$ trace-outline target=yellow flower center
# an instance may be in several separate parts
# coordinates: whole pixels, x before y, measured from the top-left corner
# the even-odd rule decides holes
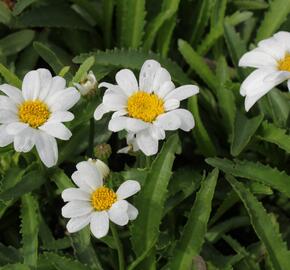
[[[32,128],[36,128],[44,124],[48,119],[50,115],[50,112],[46,104],[41,101],[37,100],[33,101],[32,100],[28,100],[21,104],[19,107],[18,115],[21,122],[28,123]]]
[[[284,59],[278,61],[278,69],[282,71],[286,71],[290,72],[290,54],[286,54],[286,57],[285,55]]]
[[[91,203],[95,210],[100,211],[106,210],[111,208],[111,207],[117,200],[117,196],[115,192],[111,189],[104,186],[97,188],[92,194]]]
[[[152,94],[142,91],[138,91],[129,97],[127,105],[128,114],[130,117],[140,119],[146,122],[153,122],[156,118],[160,114],[164,113],[164,104],[163,100],[159,98],[156,94]]]

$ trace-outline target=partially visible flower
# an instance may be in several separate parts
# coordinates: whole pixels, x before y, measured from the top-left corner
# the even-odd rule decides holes
[[[95,76],[92,71],[89,71],[89,72],[83,80],[79,83],[74,83],[74,86],[78,89],[82,96],[86,96],[91,94],[97,89],[97,85],[98,83]]]
[[[175,130],[180,128],[185,131],[191,130],[194,126],[194,120],[192,114],[187,110],[179,108],[180,102],[199,92],[198,86],[192,85],[186,85],[176,88],[172,81],[169,73],[166,69],[162,68],[160,64],[154,60],[147,60],[142,66],[139,78],[139,85],[132,71],[127,69],[123,69],[116,74],[116,79],[117,85],[104,82],[99,85],[101,87],[106,87],[107,89],[104,95],[102,103],[97,107],[94,116],[96,120],[101,119],[105,113],[112,111],[115,112],[112,117],[109,123],[109,130],[116,132],[125,129],[130,135],[129,141],[132,137],[135,145],[146,155],[155,155],[158,151],[158,141],[165,139],[165,130]]]
[[[258,47],[244,54],[239,61],[239,66],[257,68],[257,70],[253,71],[245,80],[242,84],[240,90],[240,94],[245,97],[245,108],[247,112],[262,96],[263,96],[280,83],[287,80],[288,89],[290,90],[290,32],[278,32],[273,37],[263,40],[258,43]]]
[[[106,163],[105,164],[102,160],[98,159],[95,159],[97,160],[89,158],[88,161],[95,165],[100,173],[101,173],[102,178],[107,178],[110,172],[110,170]]]
[[[99,144],[95,146],[94,150],[94,154],[96,158],[103,160],[107,160],[110,156],[112,154],[112,150],[110,145],[105,143],[101,143],[103,144]]]
[[[89,161],[84,161],[77,164],[77,170],[72,174],[72,179],[79,188],[71,188],[65,189],[62,193],[62,197],[65,202],[69,202],[62,208],[62,215],[66,218],[71,218],[67,224],[67,230],[71,233],[77,232],[89,224],[91,231],[96,238],[100,238],[107,235],[109,228],[109,220],[118,225],[123,226],[127,224],[131,220],[137,219],[138,211],[134,206],[125,200],[127,198],[137,193],[140,189],[140,184],[136,181],[132,180],[128,180],[121,184],[115,193],[112,189],[111,189],[103,185],[102,174],[94,163]]]
[[[126,137],[127,145],[127,146],[123,148],[118,150],[117,153],[121,153],[126,154],[131,152],[135,152],[139,150],[139,148],[136,141],[136,135],[133,133],[128,133]]]
[[[74,87],[65,88],[66,82],[63,78],[58,76],[53,77],[48,69],[38,69],[27,73],[23,80],[22,87],[22,91],[13,86],[6,84],[0,85],[0,90],[7,95],[0,95],[0,147],[4,147],[13,142],[16,152],[29,152],[35,146],[41,160],[48,167],[54,166],[58,158],[58,148],[55,137],[62,140],[68,140],[72,135],[70,131],[62,122],[67,122],[73,120],[74,116],[69,110],[79,100],[80,95]]]

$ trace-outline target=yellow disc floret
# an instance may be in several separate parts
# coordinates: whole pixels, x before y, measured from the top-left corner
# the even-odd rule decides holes
[[[39,100],[29,100],[24,102],[19,106],[19,108],[18,115],[21,122],[23,122],[29,124],[32,128],[36,128],[44,124],[48,119],[50,115],[50,112],[46,104]]]
[[[278,61],[278,69],[282,71],[286,71],[290,72],[290,54],[286,54],[286,57],[285,55],[284,59]]]
[[[129,97],[127,105],[128,114],[130,117],[140,119],[146,122],[153,122],[156,118],[160,114],[164,113],[164,101],[155,94],[151,94],[143,91],[138,91]]]
[[[97,188],[92,194],[91,201],[92,205],[96,211],[101,211],[110,209],[113,204],[117,201],[117,196],[115,192],[111,189],[104,186]]]

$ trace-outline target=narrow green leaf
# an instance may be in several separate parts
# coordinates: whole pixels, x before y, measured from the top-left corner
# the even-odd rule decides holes
[[[64,66],[60,71],[58,75],[62,77],[63,77],[69,72],[70,68],[70,66]]]
[[[290,1],[286,0],[271,0],[273,1],[269,2],[269,7],[259,28],[257,34],[256,38],[256,42],[269,37],[277,31],[282,24],[286,19],[290,11]]]
[[[271,218],[263,206],[256,198],[244,185],[239,182],[232,176],[227,176],[226,178],[232,187],[239,196],[243,203],[248,213],[251,220],[252,225],[258,236],[265,246],[269,255],[271,261],[275,270],[284,270],[288,268],[290,258],[290,254],[288,249],[286,243],[284,243],[277,227],[273,222]]]
[[[23,251],[24,263],[29,266],[33,267],[37,267],[38,249],[38,236],[39,226],[38,205],[37,201],[31,194],[27,194],[22,196],[21,203],[22,201],[21,214],[21,230],[23,247]]]
[[[0,265],[5,265],[11,263],[11,264],[13,263],[22,262],[23,260],[22,256],[19,250],[11,246],[6,246],[1,243],[0,244]]]
[[[12,15],[11,17],[11,12],[9,8],[7,6],[2,0],[0,3],[0,23],[2,23],[8,25],[10,22]]]
[[[188,77],[178,65],[178,64],[167,58],[164,58],[157,54],[150,52],[144,52],[143,50],[127,49],[129,50],[121,49],[113,49],[115,50],[99,51],[86,54],[82,54],[74,58],[73,61],[76,63],[81,63],[85,61],[88,57],[93,55],[95,58],[95,65],[107,66],[111,66],[121,68],[125,67],[128,68],[139,70],[144,62],[149,59],[154,59],[157,61],[170,72],[174,80],[181,84],[186,84],[190,82],[190,80]]]
[[[251,10],[255,10],[264,9],[268,8],[269,4],[261,0],[234,0],[233,3],[234,4],[239,7],[244,9]]]
[[[261,127],[257,136],[259,139],[272,143],[276,144],[279,147],[284,150],[288,153],[290,153],[290,135],[286,134],[287,130],[276,127],[274,124],[269,123],[266,121],[262,123]]]
[[[174,255],[169,261],[165,269],[190,269],[192,262],[193,258],[200,253],[204,240],[205,235],[207,230],[207,225],[211,211],[212,207],[212,201],[216,184],[218,177],[218,170],[215,168],[201,184],[201,187],[197,195],[186,224],[184,228],[183,232],[172,253]]]
[[[14,6],[13,9],[13,15],[17,16],[18,15],[21,13],[27,8],[34,3],[40,1],[38,0],[18,0]]]
[[[161,10],[159,14],[151,21],[149,23],[146,29],[146,34],[144,38],[144,42],[143,47],[146,51],[150,50],[154,42],[156,36],[158,32],[164,23],[168,20],[172,18],[177,11],[179,6],[180,0],[163,0]]]
[[[90,56],[82,63],[72,80],[72,82],[80,82],[84,77],[93,65],[95,61],[95,58],[92,56]]]
[[[23,30],[11,34],[5,37],[0,40],[0,54],[7,56],[18,53],[31,43],[34,38],[35,32],[31,30]]]
[[[134,251],[138,257],[148,248],[157,237],[159,233],[159,226],[161,222],[164,205],[166,198],[168,182],[169,182],[171,175],[171,170],[173,163],[179,144],[178,135],[171,135],[165,143],[157,157],[153,162],[146,180],[145,183],[135,201],[135,205],[139,211],[138,219],[133,223],[131,228],[132,236],[131,240],[134,248]]]
[[[111,46],[112,29],[113,17],[113,13],[115,4],[115,0],[103,0],[102,3],[102,15],[103,13],[102,21],[103,31],[106,48],[110,48]]]
[[[4,78],[7,83],[12,85],[20,89],[21,89],[22,83],[20,79],[12,72],[3,65],[0,62],[0,73]]]
[[[237,160],[231,161],[227,159],[215,158],[209,158],[205,161],[212,166],[218,168],[226,173],[230,174],[234,176],[256,181],[269,186],[283,193],[288,197],[290,197],[290,187],[288,183],[290,182],[290,176],[283,171],[279,171],[275,168],[270,167],[257,162],[257,163],[249,161],[243,160],[245,161]]]
[[[15,264],[8,264],[2,267],[1,266],[1,270],[30,270],[30,267],[27,266],[23,264],[17,263]]]
[[[193,114],[195,121],[195,126],[193,130],[192,131],[196,141],[198,147],[200,152],[205,156],[216,156],[216,150],[214,145],[208,133],[203,124],[200,116],[198,104],[198,100],[197,96],[193,96],[188,99],[188,110]]]
[[[237,156],[243,151],[250,141],[259,127],[263,119],[263,115],[259,115],[250,119],[249,119],[243,114],[239,112],[237,112],[236,116],[235,121],[232,139],[231,146],[231,153],[233,156]]]
[[[197,74],[211,89],[215,91],[218,87],[218,82],[216,77],[210,69],[202,57],[196,52],[194,50],[190,45],[190,44],[183,40],[179,39],[178,42],[178,48],[184,59],[189,65]]]

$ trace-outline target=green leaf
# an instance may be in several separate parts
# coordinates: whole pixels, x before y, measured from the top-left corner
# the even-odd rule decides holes
[[[138,219],[133,223],[131,229],[132,237],[131,239],[134,250],[137,256],[140,256],[147,248],[151,246],[153,241],[157,239],[159,232],[159,227],[161,222],[164,205],[166,198],[168,182],[169,182],[171,175],[171,170],[175,156],[179,146],[178,135],[171,135],[162,147],[162,149],[152,164],[144,185],[141,190],[135,201],[135,205],[139,211]]]
[[[179,38],[178,43],[178,48],[184,59],[189,65],[197,74],[208,86],[210,88],[215,91],[218,87],[218,82],[216,77],[210,69],[202,57],[196,52],[194,50],[190,45],[190,44],[185,41]]]
[[[143,34],[144,33],[145,17],[146,12],[145,9],[145,0],[121,0],[126,7],[123,10],[122,16],[121,35],[121,45],[125,47],[138,48],[141,43]]]
[[[2,23],[8,25],[10,22],[12,15],[11,17],[11,12],[7,6],[2,0],[0,3],[0,23]]]
[[[269,7],[259,28],[258,29],[256,38],[256,42],[269,37],[277,31],[282,24],[286,19],[290,11],[290,1],[286,0],[271,0],[273,1],[269,2]]]
[[[46,181],[45,177],[41,171],[39,170],[32,170],[23,176],[21,180],[12,187],[0,193],[0,200],[8,201],[10,200],[19,198],[21,196],[38,188]]]
[[[273,266],[277,270],[284,270],[288,268],[290,258],[290,254],[285,243],[284,243],[277,227],[273,222],[271,217],[267,213],[264,207],[248,189],[244,185],[239,182],[232,176],[227,176],[226,178],[232,187],[239,196],[243,203],[246,209],[251,220],[252,225],[258,237],[262,241],[266,248]]]
[[[44,5],[34,8],[23,13],[17,17],[16,25],[15,26],[19,28],[36,27],[51,27],[64,28],[77,29],[89,31],[91,30],[90,26],[83,19],[83,18],[74,11],[67,5],[53,5],[43,6]],[[52,13],[53,15],[53,20],[52,17]]]
[[[250,119],[249,119],[243,114],[239,112],[237,112],[236,116],[235,121],[232,139],[231,146],[231,153],[233,156],[237,156],[243,151],[250,141],[259,127],[263,119],[263,115],[259,115]]]
[[[15,4],[13,8],[13,15],[16,16],[23,12],[24,10],[34,3],[40,1],[38,0],[18,0]]]
[[[202,183],[199,191],[196,196],[196,198],[185,226],[183,232],[172,253],[174,255],[169,261],[167,266],[165,266],[165,269],[190,269],[192,262],[193,258],[200,253],[203,244],[208,222],[212,207],[212,201],[216,184],[218,177],[218,170],[214,169]]]
[[[91,57],[89,57],[82,63],[72,80],[72,82],[74,82],[76,83],[81,81],[85,77],[87,73],[91,68],[93,65],[95,61],[95,59],[92,55]]]
[[[148,25],[146,29],[146,34],[144,38],[144,42],[143,47],[146,51],[150,50],[154,42],[156,36],[158,32],[166,21],[172,18],[175,14],[177,12],[180,1],[181,0],[163,0],[161,10],[159,14],[152,20],[148,23]]]
[[[23,247],[23,251],[24,263],[32,267],[37,267],[38,249],[38,238],[39,224],[38,205],[37,201],[31,194],[27,194],[22,196],[21,203],[22,201],[21,214],[21,230]]]
[[[5,265],[10,263],[14,263],[23,261],[23,259],[19,250],[11,246],[6,246],[1,243],[0,244],[0,266]]]
[[[20,89],[21,89],[22,82],[21,81],[14,73],[9,70],[3,65],[0,62],[0,73],[4,78],[7,83],[12,85]]]
[[[268,8],[269,4],[261,0],[234,0],[233,3],[234,4],[240,8],[246,9],[249,10],[255,10],[264,9]]]
[[[95,65],[110,66],[121,68],[125,68],[123,67],[139,70],[144,62],[149,59],[154,59],[159,62],[160,62],[162,66],[168,70],[172,76],[174,80],[181,84],[185,84],[189,83],[190,79],[188,77],[178,65],[170,59],[161,57],[160,55],[150,52],[144,52],[143,50],[127,49],[129,50],[121,49],[113,49],[115,50],[99,51],[86,54],[82,54],[74,58],[73,61],[76,63],[81,63],[85,61],[88,57],[93,55],[95,58]]]
[[[198,102],[197,96],[193,96],[188,99],[188,110],[193,114],[195,122],[195,126],[192,132],[195,138],[198,147],[200,152],[205,156],[216,156],[216,150],[214,145],[209,135],[202,122],[199,111]]]
[[[34,38],[35,32],[31,30],[23,30],[11,34],[5,37],[0,40],[0,54],[7,56],[15,54],[21,51],[22,50],[31,43]]]
[[[205,161],[212,166],[218,168],[228,174],[238,177],[247,178],[245,179],[253,180],[258,182],[269,186],[283,193],[288,197],[290,197],[290,187],[288,183],[290,182],[290,176],[284,172],[268,166],[262,164],[244,160],[245,161],[237,160],[231,161],[227,159],[215,158],[209,158]]]
[[[111,46],[111,40],[112,34],[111,36],[112,31],[113,15],[115,3],[115,0],[103,0],[102,7],[102,15],[103,13],[102,21],[103,31],[105,43],[107,48],[110,48]]]
[[[269,123],[266,121],[262,123],[261,127],[257,136],[259,139],[272,143],[276,144],[278,147],[284,150],[288,153],[290,153],[290,135],[286,134],[287,130],[276,127],[274,124]]]
[[[206,54],[216,42],[224,33],[224,28],[222,24],[220,24],[215,27],[211,28],[210,32],[208,34],[203,40],[201,44],[197,47],[197,52],[202,56]],[[226,18],[225,16],[225,22],[233,26],[237,25],[249,19],[252,15],[252,13],[250,12],[244,11],[246,12],[239,12],[239,11]]]
[[[15,264],[8,264],[2,267],[1,266],[1,270],[29,270],[31,269],[27,266],[23,264],[17,263]]]

